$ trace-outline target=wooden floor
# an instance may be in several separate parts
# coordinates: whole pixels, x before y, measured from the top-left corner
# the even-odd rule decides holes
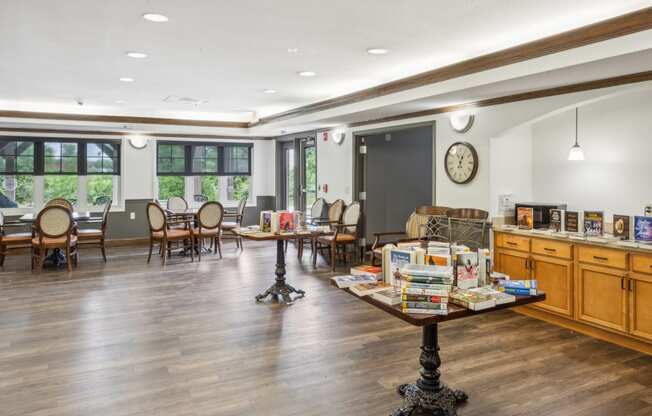
[[[420,331],[331,286],[323,264],[317,274],[311,270],[308,252],[300,265],[291,246],[288,256],[288,282],[307,291],[307,297],[288,307],[253,302],[254,296],[272,284],[275,243],[246,243],[242,254],[231,244],[226,245],[224,260],[205,255],[201,263],[177,256],[163,268],[156,258],[147,266],[145,247],[110,248],[108,264],[101,262],[96,250],[82,250],[80,267],[69,276],[65,271],[48,270],[39,276],[30,274],[28,256],[9,257],[0,275],[0,415],[42,416],[197,415],[388,415],[400,402],[394,387],[417,378]],[[514,415],[640,416],[652,414],[652,358],[511,312],[502,311],[440,325],[440,338],[443,378],[450,386],[467,391],[471,401],[458,412],[461,416]]]

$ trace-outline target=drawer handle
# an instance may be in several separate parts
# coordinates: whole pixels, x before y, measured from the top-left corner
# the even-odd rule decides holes
[[[544,250],[549,252],[553,252],[553,253],[557,251],[556,249],[544,247]]]
[[[608,258],[607,257],[595,256],[594,254],[593,258],[596,260],[603,261],[608,261]]]
[[[508,241],[506,241],[506,244],[512,246],[516,246],[519,244],[514,242]]]

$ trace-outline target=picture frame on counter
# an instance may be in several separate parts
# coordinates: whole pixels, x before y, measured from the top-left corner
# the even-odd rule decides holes
[[[622,240],[628,240],[630,237],[630,216],[613,214],[613,228],[612,232],[614,236]]]
[[[579,211],[571,211],[567,210],[564,215],[565,227],[564,231],[571,233],[576,233],[580,232],[579,224],[581,223],[580,219],[580,215]]]
[[[604,233],[604,211],[584,211],[583,220],[583,231],[586,236],[602,236]]]

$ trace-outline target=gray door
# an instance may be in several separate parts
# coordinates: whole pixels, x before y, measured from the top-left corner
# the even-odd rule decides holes
[[[433,197],[433,129],[432,125],[365,136],[367,147],[365,176],[366,176],[365,226],[367,243],[373,242],[373,232],[404,231],[407,219],[417,206],[432,205]]]

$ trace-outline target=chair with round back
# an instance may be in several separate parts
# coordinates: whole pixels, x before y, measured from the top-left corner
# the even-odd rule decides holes
[[[71,202],[64,198],[54,198],[47,202],[45,206],[48,207],[54,205],[58,205],[63,206],[70,210],[72,213],[73,209],[73,205]]]
[[[225,213],[224,216],[226,218],[233,218],[235,221],[229,221],[223,222],[221,226],[222,230],[227,232],[227,236],[230,238],[235,239],[236,243],[236,246],[242,249],[243,245],[242,238],[234,233],[233,230],[242,226],[248,195],[249,194],[245,194],[239,202],[236,213]]]
[[[167,258],[171,251],[170,243],[176,241],[183,241],[185,246],[190,246],[191,261],[194,261],[194,245],[190,221],[187,219],[176,221],[169,221],[164,210],[156,202],[149,202],[146,209],[150,233],[150,244],[147,262],[150,262],[153,246],[156,241],[160,244],[163,264],[165,264]],[[184,228],[172,228],[169,226],[177,224],[185,224]]]
[[[199,203],[203,203],[208,201],[209,199],[206,195],[198,194],[197,194],[193,196],[193,201]]]
[[[105,262],[107,261],[105,247],[105,242],[109,213],[112,203],[112,199],[108,197],[105,202],[101,219],[97,220],[93,218],[86,223],[99,223],[101,228],[79,228],[77,232],[79,239],[79,245],[100,245],[102,256]]]
[[[342,246],[346,258],[346,248],[349,244],[354,246],[353,257],[357,252],[355,246],[358,240],[358,226],[361,214],[361,208],[359,202],[353,202],[345,208],[341,214],[341,220],[336,224],[331,224],[334,229],[334,234],[317,238],[316,250],[313,254],[313,267],[316,267],[316,263],[317,251],[322,248],[326,248],[330,251],[331,270],[335,271],[336,258],[337,254],[337,248]]]
[[[201,260],[201,252],[204,238],[210,238],[215,247],[214,250],[215,254],[219,251],[220,258],[222,258],[221,243],[221,226],[224,214],[224,208],[219,202],[212,201],[208,202],[205,202],[200,208],[196,216],[197,226],[193,231],[199,245],[198,256],[199,260]]]
[[[180,197],[170,197],[167,201],[167,209],[173,212],[182,212],[188,209],[188,204],[186,200],[184,198]]]
[[[68,271],[72,272],[72,259],[74,258],[76,265],[78,261],[77,237],[73,232],[74,223],[72,217],[72,212],[66,207],[62,205],[53,204],[40,211],[37,217],[35,225],[36,235],[32,239],[32,262],[36,267],[38,272],[42,271],[43,263],[47,249],[63,249],[66,257]]]
[[[326,213],[324,212],[327,206],[326,202],[324,198],[317,198],[312,205],[310,211],[310,217],[309,219],[311,223],[314,220],[320,220],[324,218]]]

